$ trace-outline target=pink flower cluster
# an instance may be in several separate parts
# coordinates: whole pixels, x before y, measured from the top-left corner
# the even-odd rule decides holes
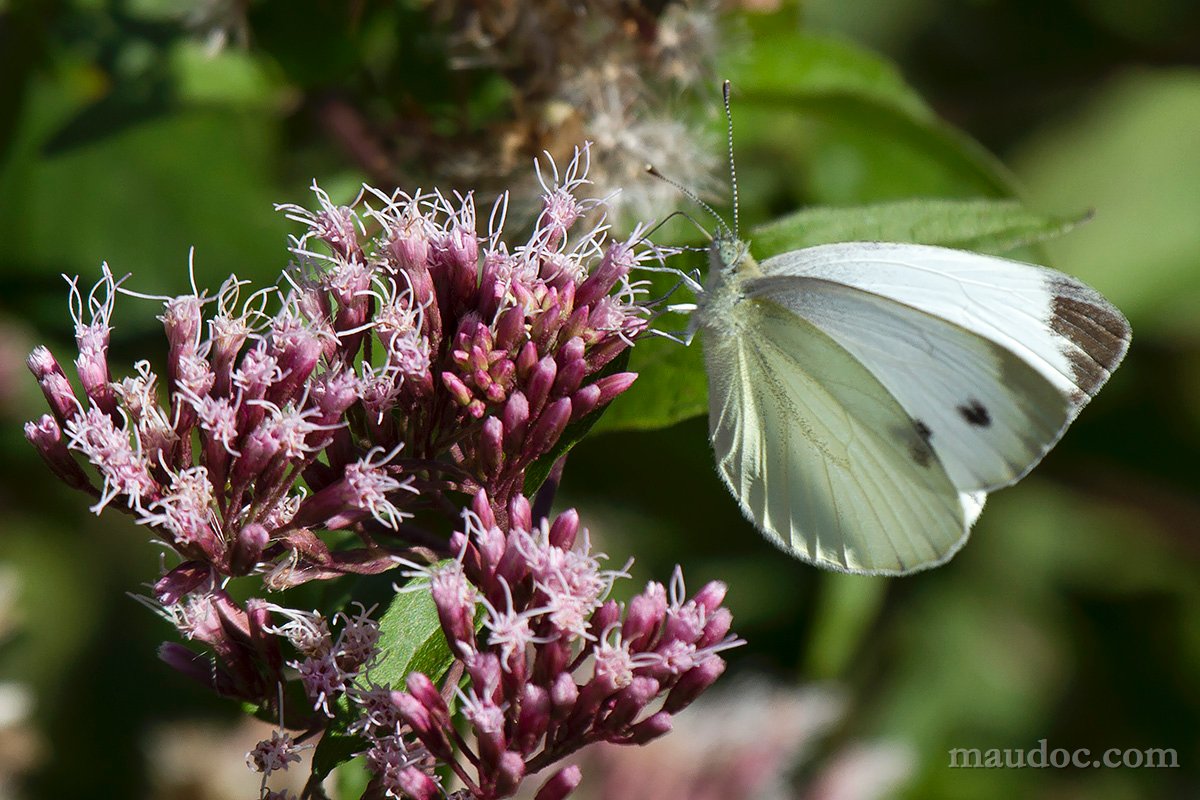
[[[625,572],[602,570],[574,511],[535,523],[524,496],[511,498],[505,525],[493,513],[488,497],[481,491],[465,516],[464,530],[451,537],[459,557],[414,574],[426,574],[443,630],[455,653],[467,678],[466,690],[454,689],[468,727],[470,742],[454,727],[447,698],[427,677],[416,672],[407,678],[407,691],[393,691],[390,699],[421,748],[452,767],[471,797],[486,800],[511,796],[525,777],[550,766],[590,743],[643,744],[670,731],[672,716],[686,707],[722,674],[726,664],[717,653],[742,643],[729,633],[733,616],[722,604],[726,587],[714,581],[688,599],[678,569],[669,591],[660,583],[651,583],[625,607],[607,597],[613,582]],[[553,773],[536,796],[541,800],[557,800],[568,795],[581,779],[577,768],[569,765]],[[482,608],[483,630],[476,632],[475,619]],[[439,796],[431,792],[411,795],[422,800]],[[452,757],[457,749],[466,759]]]
[[[365,192],[356,208],[336,206],[314,185],[320,208],[279,207],[308,228],[291,249],[295,257],[282,285],[241,298],[243,283],[232,276],[212,298],[197,292],[161,300],[168,349],[162,377],[143,360],[129,377],[113,379],[107,354],[116,297],[127,292],[109,269],[87,296],[71,281],[71,307],[79,353],[75,363],[81,395],[48,349],[39,346],[28,360],[52,411],[26,426],[26,435],[62,481],[93,496],[97,513],[109,505],[124,507],[178,552],[200,587],[206,570],[221,577],[259,573],[276,589],[350,573],[376,573],[393,567],[391,556],[408,543],[432,544],[421,528],[405,524],[420,508],[445,508],[447,492],[487,489],[499,509],[523,484],[526,468],[552,451],[567,425],[606,405],[633,382],[634,374],[607,369],[647,324],[628,273],[640,261],[654,256],[637,231],[626,241],[610,241],[603,222],[576,235],[582,221],[599,203],[574,196],[584,182],[585,157],[580,153],[568,170],[544,186],[543,209],[527,242],[511,248],[501,240],[507,201],[499,201],[481,237],[471,195],[451,200],[439,193]],[[359,546],[331,548],[321,533],[344,528],[358,535]]]

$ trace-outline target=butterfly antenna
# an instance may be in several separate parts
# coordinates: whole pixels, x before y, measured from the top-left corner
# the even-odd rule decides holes
[[[725,113],[727,121],[728,156],[732,189],[733,215],[733,229],[734,239],[738,238],[739,226],[739,199],[734,154],[733,120],[731,110],[731,83],[728,79],[723,82],[723,97]]]
[[[729,226],[711,206],[705,202],[693,191],[664,175],[653,165],[647,163],[646,172],[652,176],[665,182],[673,187],[690,200],[704,209],[712,216],[723,231],[733,237],[733,233]]]

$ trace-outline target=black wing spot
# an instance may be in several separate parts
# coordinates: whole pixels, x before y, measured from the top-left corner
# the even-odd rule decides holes
[[[911,459],[920,467],[927,468],[933,463],[934,453],[929,443],[932,435],[931,429],[921,420],[913,419],[913,427],[917,435],[916,440],[910,440],[908,451]]]
[[[980,427],[987,427],[991,425],[991,419],[990,414],[985,406],[977,399],[969,399],[966,404],[957,406],[957,410],[967,423],[973,426]]]

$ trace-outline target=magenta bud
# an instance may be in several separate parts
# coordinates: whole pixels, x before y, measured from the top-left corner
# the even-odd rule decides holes
[[[707,617],[703,631],[695,643],[698,648],[709,647],[723,640],[730,631],[732,624],[732,612],[727,608],[722,607],[710,613]]]
[[[197,295],[182,295],[167,300],[164,304],[164,312],[161,318],[172,354],[193,351],[200,341],[203,301]]]
[[[495,776],[495,797],[507,797],[514,793],[525,776],[525,765],[523,757],[518,753],[506,750],[499,755]]]
[[[722,581],[710,581],[696,593],[692,599],[698,605],[703,607],[707,612],[711,613],[720,608],[727,592],[727,587]]]
[[[488,652],[480,652],[470,659],[466,665],[466,670],[478,694],[482,697],[491,699],[490,693],[494,690],[499,688],[501,669],[499,658],[496,654]]]
[[[557,375],[557,364],[551,356],[545,356],[531,372],[525,392],[529,401],[532,416],[538,415],[546,402]]]
[[[436,781],[424,772],[413,765],[399,770],[396,774],[396,784],[406,798],[411,798],[415,800],[436,800],[444,796]]]
[[[586,306],[581,306],[571,313],[562,327],[560,331],[560,337],[568,340],[578,337],[586,331],[590,313],[590,309]]]
[[[532,370],[538,362],[537,347],[532,341],[528,341],[522,347],[517,357],[516,361],[517,377],[521,380],[526,380]]]
[[[406,677],[406,684],[409,694],[420,702],[427,710],[433,723],[444,729],[450,722],[448,707],[444,698],[430,678],[425,673],[413,671]]]
[[[481,525],[485,528],[490,528],[496,526],[496,521],[486,489],[481,489],[475,495],[472,500],[472,510],[479,517]],[[453,552],[457,552],[456,548]]]
[[[299,327],[287,331],[280,341],[276,342],[272,353],[276,358],[284,376],[272,386],[266,395],[267,399],[280,405],[284,404],[295,397],[316,367],[322,355],[323,347],[321,340],[314,332],[305,328]]]
[[[672,714],[676,714],[688,706],[717,680],[726,669],[726,662],[718,656],[712,655],[683,674],[668,694],[662,709]]]
[[[550,721],[550,696],[547,690],[534,684],[526,683],[522,689],[520,711],[513,743],[523,754],[530,754],[535,750],[548,728]]]
[[[106,347],[83,347],[75,363],[80,381],[86,395],[96,407],[111,415],[117,415],[117,400],[111,384],[106,351]]]
[[[442,372],[442,380],[444,385],[450,393],[454,400],[461,406],[466,406],[470,404],[472,400],[472,395],[471,391],[459,377],[450,372]]]
[[[529,403],[522,392],[517,391],[510,395],[501,413],[504,433],[504,447],[511,452],[519,452],[523,445],[530,415]]]
[[[531,460],[549,451],[557,441],[571,418],[571,402],[569,398],[561,398],[548,405],[540,415],[528,434],[522,454],[524,458]]]
[[[518,494],[510,498],[508,511],[510,528],[515,530],[532,531],[532,513],[530,503],[525,496]]]
[[[443,760],[453,760],[453,752],[443,729],[438,726],[428,708],[415,697],[407,692],[393,691],[390,694],[391,703],[401,718],[412,730],[417,739],[436,757]]]
[[[576,336],[569,339],[558,350],[556,357],[556,361],[560,367],[566,366],[572,362],[582,359],[584,355],[585,345],[581,338]]]
[[[550,545],[565,550],[570,549],[574,544],[579,527],[579,515],[575,509],[568,509],[557,516],[550,527],[548,539]]]
[[[631,598],[625,621],[622,627],[622,638],[635,651],[644,650],[663,621],[666,611],[666,603],[655,593],[646,592]]]
[[[587,363],[581,358],[570,362],[559,371],[552,390],[555,395],[570,395],[578,389],[587,372]]]
[[[493,382],[506,393],[512,388],[515,383],[516,377],[516,367],[514,362],[508,358],[503,358],[492,365],[489,372]]]
[[[564,718],[569,714],[579,697],[579,689],[570,673],[563,671],[551,683],[549,695],[553,716],[556,720]]]
[[[539,789],[533,800],[563,800],[567,797],[578,787],[582,780],[582,773],[578,765],[570,765],[561,769],[549,778]]]
[[[609,629],[617,625],[620,620],[621,608],[619,603],[610,599],[601,604],[593,613],[589,623],[589,632],[596,638],[603,636]]]
[[[90,480],[69,451],[63,439],[59,424],[53,416],[45,414],[36,422],[25,423],[24,430],[26,438],[37,450],[45,462],[56,476],[72,488],[89,492],[93,488]]]
[[[242,528],[237,535],[231,555],[231,567],[234,575],[245,575],[250,573],[259,561],[270,540],[269,532],[263,525],[256,523],[250,523]]]
[[[452,646],[452,653],[460,643],[473,650],[475,645],[475,630],[474,623],[475,603],[467,599],[473,591],[472,587],[462,585],[468,581],[464,574],[447,572],[439,579],[432,582],[430,591],[439,615],[439,619],[444,634]]]
[[[601,392],[595,384],[590,384],[579,389],[571,395],[572,409],[572,423],[588,415],[598,406]]]
[[[596,405],[604,405],[629,388],[637,378],[637,373],[617,373],[600,378],[593,383],[600,391],[600,396]]]
[[[614,707],[604,722],[604,726],[613,732],[621,731],[631,724],[650,702],[658,696],[660,685],[658,681],[653,678],[644,676],[635,676],[630,684],[618,693]]]
[[[57,421],[61,424],[77,415],[81,410],[81,406],[67,377],[49,349],[43,346],[37,346],[27,358],[27,366],[36,378]]]
[[[633,251],[627,243],[614,242],[609,245],[600,263],[580,286],[576,296],[576,302],[580,305],[590,305],[607,295],[618,280],[629,272],[634,263]]]
[[[660,711],[632,727],[630,737],[620,740],[630,744],[643,745],[670,732],[672,728],[671,713]]]
[[[511,351],[517,344],[524,332],[524,309],[519,306],[513,306],[501,313],[496,321],[496,349],[504,351]]]
[[[212,576],[211,566],[205,562],[193,560],[184,562],[169,571],[154,584],[153,591],[156,599],[164,606],[176,605],[186,596],[208,582]]]
[[[587,360],[592,371],[598,371],[629,347],[627,339],[630,334],[627,331],[625,337],[606,331],[606,335],[593,345],[587,356]]]
[[[494,416],[488,416],[483,423],[479,443],[479,453],[480,465],[485,475],[494,475],[498,473],[503,459],[503,426],[500,419]]]

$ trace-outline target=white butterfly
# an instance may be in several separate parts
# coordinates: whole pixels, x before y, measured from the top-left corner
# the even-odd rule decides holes
[[[1117,367],[1130,345],[1130,327],[1120,312],[1096,291],[1064,274],[1043,267],[951,249],[913,244],[852,242],[809,247],[757,262],[724,223],[709,251],[709,275],[699,294],[688,335],[701,332],[708,378],[710,435],[719,473],[747,516],[771,542],[796,557],[833,570],[880,575],[905,574],[943,564],[964,544],[989,492],[1013,484],[1037,464]]]
[[[710,271],[692,323],[701,331],[708,377],[710,434],[720,474],[748,518],[776,545],[798,558],[835,570],[871,574],[903,574],[943,564],[963,545],[989,491],[1015,483],[1041,459],[1116,368],[1129,346],[1130,327],[1119,311],[1095,291],[1064,274],[1033,265],[944,248],[909,244],[853,242],[798,249],[757,264],[742,241],[718,235],[710,250]]]

